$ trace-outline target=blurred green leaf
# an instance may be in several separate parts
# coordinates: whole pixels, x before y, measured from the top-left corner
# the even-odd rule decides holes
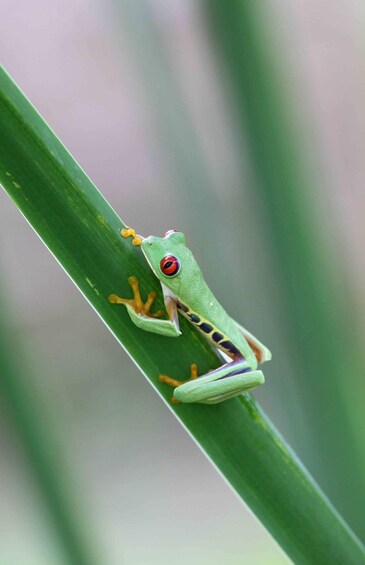
[[[133,248],[129,240],[123,240],[119,235],[122,222],[41,118],[6,74],[0,71],[0,180],[5,189],[81,291],[176,416],[235,490],[249,505],[294,561],[305,564],[322,563],[358,565],[365,562],[364,549],[321,492],[249,394],[215,406],[193,405],[172,406],[169,402],[170,388],[157,380],[158,373],[173,373],[178,378],[184,377],[192,360],[197,363],[202,373],[219,365],[219,359],[204,338],[187,322],[182,323],[183,336],[173,339],[143,332],[132,324],[125,310],[109,303],[107,297],[110,293],[129,294],[127,279],[132,274],[139,278],[143,295],[152,289],[160,292],[159,307],[162,303],[159,285],[137,247]]]
[[[13,334],[6,312],[2,296],[0,312],[0,393],[16,430],[20,437],[30,464],[57,532],[64,560],[71,565],[92,565],[100,562],[97,556],[98,552],[89,530],[87,517],[82,505],[82,495],[77,489],[59,442],[57,427],[52,419],[49,405],[45,406],[42,398],[34,383],[26,362],[22,358],[22,346]]]

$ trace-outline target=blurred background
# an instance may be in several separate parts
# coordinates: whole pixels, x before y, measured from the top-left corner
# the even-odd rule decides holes
[[[364,264],[365,158],[363,7],[357,0],[231,2],[230,7],[216,1],[113,0],[109,2],[77,0],[34,1],[0,0],[0,42],[2,63],[126,223],[144,235],[162,235],[172,227],[184,232],[212,290],[229,312],[273,350],[273,361],[265,367],[266,385],[255,393],[261,404],[357,534],[365,538],[363,513],[365,486],[364,405],[365,398],[363,337],[365,328]],[[290,562],[249,510],[245,508],[172,416],[6,196],[0,192],[1,332],[11,343],[6,350],[19,364],[28,393],[55,442],[47,449],[63,463],[58,472],[75,493],[75,519],[81,522],[96,565],[209,564],[281,565]],[[44,565],[69,563],[44,495],[44,486],[32,465],[17,420],[13,400],[4,386],[0,391],[0,565]]]

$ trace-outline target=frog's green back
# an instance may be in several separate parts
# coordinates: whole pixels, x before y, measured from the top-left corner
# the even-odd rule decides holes
[[[169,288],[176,297],[179,305],[179,311],[204,334],[216,346],[232,357],[242,354],[254,370],[257,366],[257,360],[247,341],[234,321],[219,303],[205,282],[200,269],[191,251],[186,247],[184,235],[180,232],[173,232],[163,238],[151,236],[142,241],[142,250],[152,269],[163,285]],[[172,276],[167,275],[160,269],[161,261],[170,255],[179,262],[179,270]]]
[[[255,356],[247,341],[236,323],[228,314],[217,300],[200,274],[200,281],[195,279],[189,288],[185,287],[181,289],[181,293],[177,297],[179,305],[180,303],[179,311],[204,334],[216,346],[221,349],[227,354],[234,357],[243,355],[253,369],[257,368],[257,361]]]

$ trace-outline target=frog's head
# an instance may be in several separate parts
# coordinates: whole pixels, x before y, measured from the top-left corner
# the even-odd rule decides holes
[[[181,287],[193,282],[195,270],[200,271],[191,252],[185,245],[185,237],[183,233],[173,230],[169,230],[163,238],[152,236],[142,239],[141,248],[150,266],[154,273],[161,282],[179,296]]]

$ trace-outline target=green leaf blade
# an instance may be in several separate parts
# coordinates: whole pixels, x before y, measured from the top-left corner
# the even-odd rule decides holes
[[[365,562],[364,548],[335,511],[251,397],[247,395],[214,406],[169,404],[171,389],[156,379],[159,373],[173,373],[178,378],[184,378],[191,362],[196,362],[201,373],[216,367],[220,360],[207,342],[186,321],[182,322],[183,337],[168,338],[143,332],[132,324],[125,309],[108,303],[108,294],[131,295],[126,279],[133,274],[139,278],[144,297],[152,288],[160,294],[156,308],[163,306],[159,284],[146,263],[140,250],[132,247],[130,240],[123,240],[119,234],[122,222],[42,119],[3,70],[0,75],[0,183],[84,295],[194,439],[240,496],[247,502],[258,517],[296,563],[310,564],[319,563],[358,565]]]

